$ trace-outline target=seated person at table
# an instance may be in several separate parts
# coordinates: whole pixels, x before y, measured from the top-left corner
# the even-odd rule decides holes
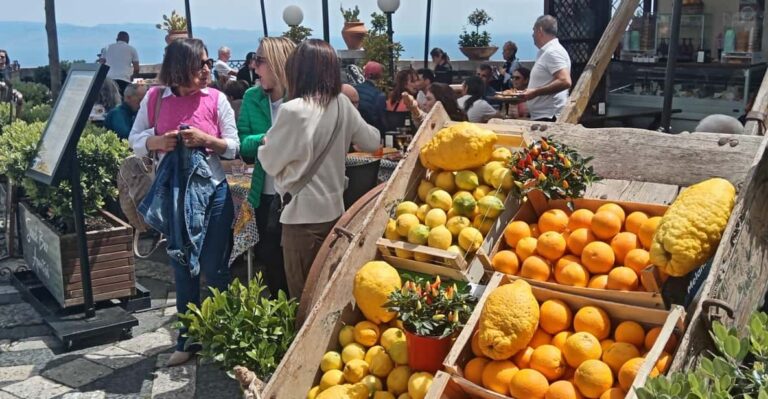
[[[499,81],[495,79],[494,75],[494,71],[491,65],[483,63],[479,66],[476,71],[476,76],[482,79],[486,86],[486,97],[493,97],[496,93],[501,88],[497,85]]]
[[[236,81],[228,81],[225,85],[223,91],[231,105],[235,114],[235,120],[239,117],[240,110],[242,103],[243,98],[245,93],[248,89],[250,87],[247,81],[241,80]]]
[[[499,112],[495,109],[484,99],[485,85],[483,81],[478,77],[468,77],[463,84],[463,96],[458,99],[458,104],[466,114],[469,122],[484,123],[493,118],[499,116]]]
[[[124,102],[120,105],[110,111],[105,118],[104,125],[107,129],[114,131],[122,139],[128,139],[128,138],[141,103],[147,91],[147,87],[143,85],[129,84],[124,91]]]
[[[426,100],[426,90],[435,80],[435,76],[431,69],[426,68],[422,68],[417,71],[418,76],[418,80],[417,84],[418,92],[416,98],[418,105],[422,110],[426,110],[425,106]]]
[[[403,112],[407,112],[408,109],[403,101],[401,101],[403,92],[407,92],[413,96],[417,94],[417,88],[418,74],[412,69],[398,71],[395,78],[395,84],[386,103],[386,111]]]
[[[530,76],[530,70],[522,66],[513,71],[511,80],[514,90],[521,91],[527,89]],[[510,117],[517,119],[526,119],[530,116],[528,110],[526,102],[522,101],[515,106],[510,105],[509,111]]]
[[[384,113],[386,106],[386,95],[376,85],[375,81],[381,79],[383,72],[383,67],[380,63],[373,61],[369,61],[363,68],[364,82],[355,86],[359,97],[359,102],[358,109],[365,122],[379,129],[382,138],[385,132],[384,121]]]
[[[249,87],[254,85],[259,77],[257,73],[256,74],[255,52],[248,52],[244,64],[238,71],[236,76],[236,80],[241,81],[246,81]]]
[[[422,110],[411,95],[407,93],[403,93],[403,99],[410,110],[412,119],[414,123],[415,128],[418,128],[437,102],[440,102],[452,121],[466,121],[467,117],[463,110],[458,105],[454,91],[450,86],[442,83],[433,83],[426,88],[426,97],[425,110]]]
[[[734,134],[744,134],[744,127],[739,120],[733,117],[720,114],[713,114],[715,115],[710,115],[701,120],[694,130],[694,132],[711,133]]]
[[[349,98],[355,108],[359,108],[360,100],[358,93],[354,86],[347,84],[342,84],[341,90],[342,94],[343,94]]]

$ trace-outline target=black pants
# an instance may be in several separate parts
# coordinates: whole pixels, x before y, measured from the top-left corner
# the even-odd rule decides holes
[[[276,199],[277,195],[261,195],[260,203],[259,207],[255,210],[259,237],[259,241],[255,247],[255,255],[259,262],[264,265],[265,269],[264,274],[264,280],[268,287],[273,297],[276,297],[278,290],[282,290],[288,295],[288,287],[285,272],[283,254],[283,250],[281,244],[281,231],[268,231],[267,226],[269,218],[270,204]]]
[[[118,88],[121,98],[124,97],[124,92],[126,88],[126,87],[131,83],[123,80],[116,79],[113,81],[117,84]]]

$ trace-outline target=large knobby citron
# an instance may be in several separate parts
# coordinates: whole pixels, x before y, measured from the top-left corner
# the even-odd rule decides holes
[[[478,342],[481,350],[484,355],[494,360],[503,360],[509,358],[528,345],[538,326],[540,315],[539,305],[532,292],[530,285],[523,280],[517,280],[512,283],[499,286],[490,293],[480,315],[478,331]]]
[[[371,261],[362,266],[355,275],[353,293],[357,305],[367,319],[375,323],[389,322],[396,317],[396,313],[387,311],[383,306],[388,300],[389,295],[394,291],[402,289],[402,282],[397,270],[386,262],[382,261]]]

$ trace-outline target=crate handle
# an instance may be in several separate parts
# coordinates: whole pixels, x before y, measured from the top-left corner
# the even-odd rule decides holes
[[[734,311],[732,307],[726,302],[722,300],[709,298],[702,301],[702,315],[703,321],[707,328],[707,330],[711,330],[713,320],[723,321],[722,315],[718,312],[713,313],[711,312],[712,308],[718,308],[723,310],[728,317],[728,318],[733,319],[734,317]]]

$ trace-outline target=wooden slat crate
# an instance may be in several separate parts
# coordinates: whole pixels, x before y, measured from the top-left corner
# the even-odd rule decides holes
[[[621,321],[631,320],[640,323],[644,328],[663,327],[654,345],[649,352],[633,383],[633,387],[641,387],[645,383],[669,339],[674,332],[679,338],[684,333],[685,327],[684,321],[685,313],[683,307],[675,306],[669,311],[645,308],[595,299],[547,289],[542,287],[532,286],[532,290],[534,295],[540,303],[549,299],[557,299],[561,300],[571,307],[574,311],[585,306],[596,306],[602,308],[611,318],[614,327]],[[467,324],[455,342],[444,363],[444,369],[453,375],[463,377],[463,365],[474,357],[471,348],[471,338],[476,330],[482,310],[488,296],[495,288],[513,281],[509,276],[496,272],[491,279]],[[463,379],[455,380],[469,396],[481,398],[490,398],[499,399],[508,397],[492,392]],[[635,398],[634,393],[629,393],[626,398]]]

